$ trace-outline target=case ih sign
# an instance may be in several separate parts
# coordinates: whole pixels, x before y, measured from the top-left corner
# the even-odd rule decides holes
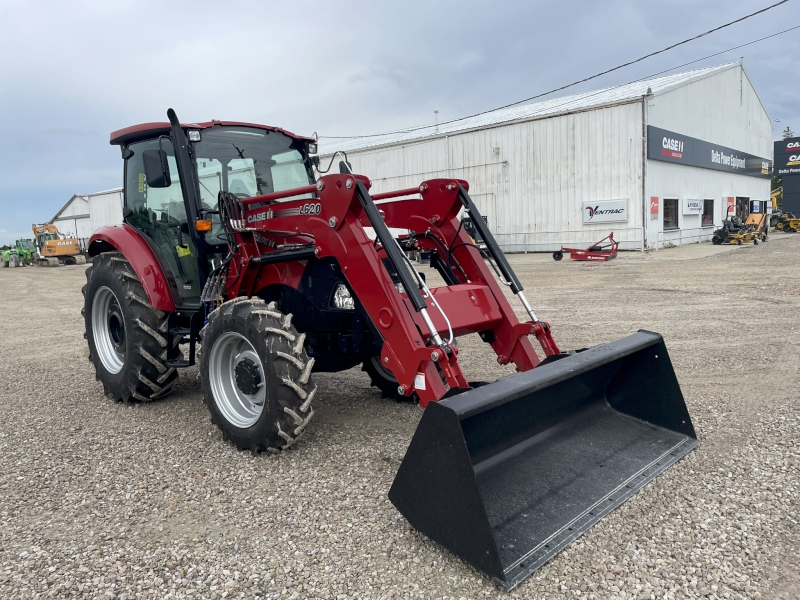
[[[722,146],[652,126],[648,126],[648,159],[657,160],[722,171],[764,178],[771,177],[772,160],[767,159]]]
[[[774,174],[778,176],[795,175],[800,176],[800,138],[796,137],[774,142],[774,162],[775,160]]]

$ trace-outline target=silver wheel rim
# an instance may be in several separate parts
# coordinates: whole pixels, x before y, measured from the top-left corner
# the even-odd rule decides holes
[[[396,377],[385,367],[381,363],[380,357],[379,356],[373,357],[371,359],[373,365],[376,370],[384,379],[393,383],[398,383]]]
[[[266,379],[261,361],[251,343],[241,334],[234,332],[225,332],[215,342],[209,355],[209,382],[216,405],[227,421],[234,426],[242,429],[250,427],[258,421],[264,409],[266,397]],[[236,366],[245,361],[252,362],[260,377],[260,384],[255,394],[246,394],[238,385],[236,379]]]
[[[92,328],[96,351],[105,369],[112,374],[117,374],[122,370],[125,360],[125,326],[124,317],[119,303],[113,292],[107,287],[103,286],[96,290],[92,304]]]

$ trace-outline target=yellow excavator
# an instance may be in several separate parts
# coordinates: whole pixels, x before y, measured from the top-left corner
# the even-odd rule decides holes
[[[37,252],[34,263],[38,266],[50,267],[64,265],[86,264],[86,258],[81,252],[78,240],[74,238],[67,238],[60,233],[56,226],[50,223],[37,225],[33,224],[32,229]]]

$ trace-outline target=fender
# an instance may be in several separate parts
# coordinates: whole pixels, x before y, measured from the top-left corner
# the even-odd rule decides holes
[[[161,268],[156,256],[141,234],[128,224],[108,226],[99,229],[90,237],[89,255],[93,257],[104,252],[117,250],[128,260],[142,284],[147,295],[148,300],[154,308],[168,312],[176,312],[176,307],[172,297],[167,279]]]

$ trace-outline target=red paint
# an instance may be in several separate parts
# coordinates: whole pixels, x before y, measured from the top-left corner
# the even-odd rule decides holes
[[[344,276],[385,339],[380,359],[397,377],[399,386],[416,391],[422,405],[441,399],[449,388],[468,386],[458,362],[458,349],[453,347],[449,353],[427,346],[427,330],[420,316],[410,305],[406,294],[399,294],[380,260],[385,256],[363,229],[369,225],[353,185],[347,187],[347,180],[359,179],[369,188],[371,182],[363,176],[335,174],[320,177],[321,189],[314,187],[317,198],[285,201],[267,208],[263,204],[313,190],[305,188],[243,200],[242,213],[236,217],[265,237],[272,237],[276,231],[295,232],[298,240],[309,241],[298,234],[312,235],[316,256],[336,258]],[[558,353],[548,325],[519,321],[494,276],[457,219],[462,206],[458,198],[458,186],[467,182],[443,179],[423,182],[420,186],[376,195],[379,200],[400,199],[380,203],[388,227],[436,235],[446,247],[455,239],[452,255],[465,271],[453,270],[458,284],[432,289],[432,293],[447,315],[455,336],[489,331],[494,337],[491,347],[507,362],[514,362],[519,371],[529,370],[540,363],[531,343],[530,334],[538,339],[546,355]],[[249,260],[267,249],[264,244],[256,248],[252,232],[236,232],[242,258],[228,274],[228,297],[243,295],[252,296],[267,287],[279,284],[297,288],[306,263],[281,263],[264,267]],[[429,299],[428,311],[435,327],[446,340],[450,331],[443,317]],[[417,238],[419,248],[428,250],[437,248],[434,240]],[[426,383],[419,389],[415,388],[415,379],[421,373]],[[303,212],[310,203],[319,204],[312,215]],[[432,357],[432,350],[439,351],[435,366]]]
[[[139,232],[128,224],[114,226],[102,227],[95,232],[90,239],[89,252],[90,256],[94,256],[112,249],[118,250],[129,262],[143,285],[149,301],[154,308],[173,313],[176,309],[166,278],[152,250]]]
[[[613,237],[613,231],[608,236],[585,249],[578,249],[562,247],[561,250],[562,253],[570,253],[570,258],[574,260],[583,261],[600,261],[604,262],[617,257],[618,244]],[[590,250],[599,246],[602,250]],[[609,243],[604,245],[604,241]]]
[[[171,130],[171,126],[169,122],[153,122],[135,125],[112,132],[110,136],[110,143],[113,145],[121,145],[139,139],[149,139],[153,137],[157,134],[168,134]],[[200,130],[212,127],[216,125],[248,127],[265,130],[279,132],[296,139],[303,139],[311,142],[315,141],[313,138],[297,135],[281,128],[257,124],[232,121],[211,121],[202,123],[180,124],[184,130],[193,129]]]
[[[656,215],[656,217],[659,213],[659,197],[651,197],[650,200],[650,215]]]
[[[240,256],[229,264],[226,285],[228,299],[241,295],[254,296],[271,286],[281,285],[298,288],[306,266],[305,260],[264,265],[251,260],[283,243],[309,244],[312,238],[316,256],[335,258],[352,290],[384,337],[380,361],[391,370],[406,393],[416,392],[422,406],[441,399],[450,389],[469,387],[458,361],[459,349],[450,345],[447,352],[429,345],[428,332],[419,314],[410,306],[406,293],[399,294],[381,260],[385,255],[363,229],[369,225],[354,185],[347,186],[347,181],[360,180],[369,188],[370,181],[362,176],[334,174],[320,177],[320,185],[243,200],[235,218],[253,230],[234,233]],[[451,270],[457,283],[430,290],[449,318],[450,328],[430,298],[427,302],[429,315],[438,331],[446,341],[451,327],[455,336],[484,332],[502,363],[513,362],[518,371],[528,371],[541,363],[530,341],[533,334],[547,356],[559,353],[547,323],[520,322],[498,282],[457,218],[462,207],[457,190],[466,182],[449,179],[424,181],[420,186],[379,195],[380,199],[400,198],[380,203],[386,226],[437,237],[439,242],[420,236],[416,240],[420,250],[438,249],[437,244],[452,247],[452,259],[462,267]],[[141,235],[128,225],[102,228],[92,237],[90,249],[92,255],[115,248],[127,257],[142,282],[151,304],[160,310],[175,311],[169,285],[153,253]],[[313,190],[318,198],[290,199],[294,195]],[[275,244],[255,243],[255,232],[262,238],[270,238]],[[263,204],[289,197],[284,201],[267,207]],[[292,232],[289,239],[275,232]],[[402,198],[414,194],[420,198]],[[314,204],[313,213],[306,207]]]

